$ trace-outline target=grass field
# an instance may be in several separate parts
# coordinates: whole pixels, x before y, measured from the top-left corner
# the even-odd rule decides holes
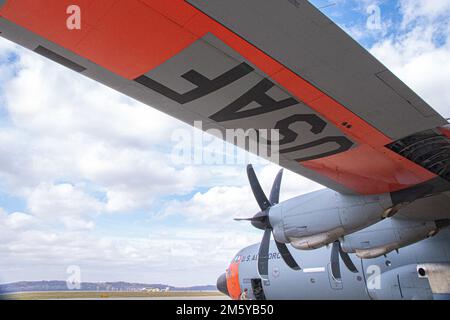
[[[0,299],[15,300],[43,300],[66,299],[131,299],[135,298],[139,299],[146,298],[152,299],[153,298],[165,298],[169,299],[186,298],[190,298],[194,299],[204,297],[216,297],[219,299],[225,296],[219,292],[198,292],[194,291],[186,292],[179,291],[165,292],[94,292],[72,291],[70,292],[28,292],[0,295]]]

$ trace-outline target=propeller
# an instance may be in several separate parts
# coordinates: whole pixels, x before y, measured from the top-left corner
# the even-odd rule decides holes
[[[339,256],[343,261],[346,266],[350,271],[354,273],[358,273],[356,266],[355,266],[347,253],[343,251],[341,244],[339,240],[333,242],[332,246],[331,255],[330,262],[331,260],[331,268],[332,274],[335,279],[339,281],[341,280],[341,276]]]
[[[264,230],[264,234],[260,244],[258,256],[258,271],[262,279],[268,279],[268,268],[269,254],[270,240],[273,229],[269,217],[271,207],[279,203],[279,197],[283,170],[280,170],[275,179],[272,187],[269,199],[266,196],[258,180],[252,165],[251,164],[247,166],[247,174],[252,191],[261,211],[259,212],[251,218],[243,219],[234,219],[237,221],[250,221],[254,227]],[[287,248],[286,244],[278,242],[275,238],[275,242],[282,258],[287,265],[294,270],[299,270],[301,269]]]

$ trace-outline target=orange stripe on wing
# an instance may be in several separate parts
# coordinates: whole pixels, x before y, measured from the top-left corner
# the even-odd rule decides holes
[[[423,168],[385,148],[376,149],[366,144],[355,148],[346,152],[319,159],[302,162],[301,164],[310,169],[318,173],[328,177],[345,186],[362,194],[378,194],[397,191],[416,185],[434,178],[434,174]]]

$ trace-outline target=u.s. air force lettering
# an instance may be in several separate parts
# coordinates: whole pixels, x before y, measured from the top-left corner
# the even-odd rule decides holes
[[[282,89],[259,70],[233,52],[228,55],[223,53],[232,51],[216,39],[213,47],[210,43],[212,35],[208,38],[198,41],[159,67],[135,79],[136,82],[164,96],[180,106],[199,115],[200,120],[208,121],[211,125],[224,129],[249,129],[262,130],[279,129],[279,138],[280,154],[286,157],[300,162],[329,156],[349,150],[355,144],[337,128],[312,109]],[[218,51],[216,46],[222,46]]]

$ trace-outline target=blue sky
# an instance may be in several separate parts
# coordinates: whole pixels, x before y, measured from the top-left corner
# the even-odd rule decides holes
[[[176,165],[171,160],[172,144],[165,143],[175,130],[182,130],[187,134],[194,134],[189,126],[40,57],[0,38],[0,282],[67,278],[66,270],[69,265],[81,266],[83,281],[114,281],[164,282],[173,285],[212,284],[238,250],[259,240],[262,234],[248,225],[233,222],[232,218],[251,216],[258,208],[247,185],[244,165]],[[372,53],[444,116],[450,118],[450,42],[450,1],[404,0],[399,1],[313,0],[314,4]],[[282,189],[282,200],[322,187],[287,171]],[[264,188],[269,188],[279,167],[262,163],[256,167]]]

